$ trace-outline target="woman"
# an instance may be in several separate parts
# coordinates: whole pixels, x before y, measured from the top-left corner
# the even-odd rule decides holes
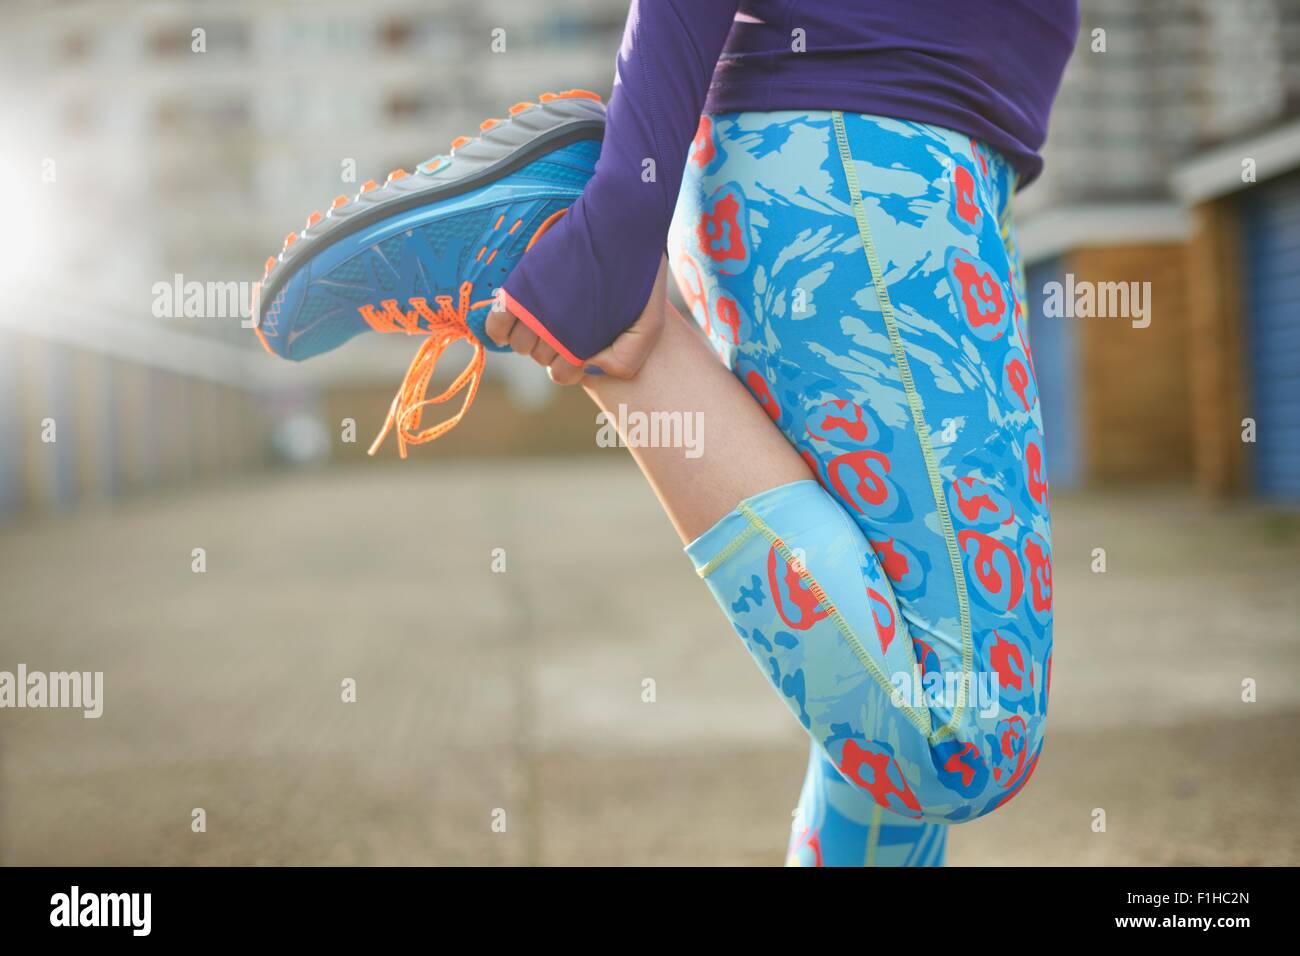
[[[1048,109],[1078,30],[1075,3],[902,2],[634,4],[609,110],[602,163],[585,196],[603,209],[633,202],[639,228],[621,239],[598,214],[566,218],[506,281],[509,309],[488,319],[488,335],[550,366],[562,383],[583,377],[571,361],[600,339],[606,316],[618,327],[650,279],[666,220],[657,204],[677,200],[668,249],[680,292],[735,377],[720,375],[705,350],[672,319],[656,344],[662,304],[657,289],[642,319],[589,365],[625,374],[647,358],[631,381],[586,376],[587,389],[601,407],[703,412],[708,444],[698,460],[667,449],[633,449],[700,571],[755,658],[815,740],[789,859],[815,863],[938,863],[943,857],[945,824],[975,817],[1009,800],[1031,775],[1041,747],[1051,654],[1050,536],[1041,431],[1009,211],[1016,185],[1038,175]],[[680,192],[670,175],[660,196],[636,182],[646,156],[669,174],[681,168],[687,130],[696,130]],[[924,685],[957,677],[955,694],[896,694],[917,667]],[[995,675],[999,706],[980,709],[980,675]],[[568,281],[543,285],[563,264]]]
[[[390,415],[401,445],[434,437],[450,425],[419,429],[421,401],[436,354],[462,330],[532,357],[563,384],[581,383],[604,410],[698,412],[705,423],[704,455],[689,458],[676,448],[632,448],[693,561],[752,656],[812,738],[812,751],[788,860],[813,865],[940,864],[948,826],[1000,808],[1026,784],[1041,752],[1052,650],[1051,549],[1041,419],[1024,325],[1024,296],[1010,214],[1011,195],[1037,176],[1050,106],[1078,30],[1077,0],[710,0],[641,0],[632,4],[597,165],[567,213],[529,208],[528,244],[510,264],[498,305],[477,329],[469,279],[457,305],[443,295],[439,310],[357,307],[371,328],[432,333]],[[687,327],[664,300],[664,245],[680,290],[704,336]],[[473,389],[482,358],[457,383]],[[493,236],[515,218],[502,212]]]

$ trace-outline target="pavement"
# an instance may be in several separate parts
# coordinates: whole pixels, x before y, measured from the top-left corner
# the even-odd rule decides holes
[[[0,710],[0,864],[534,864],[779,865],[806,761],[806,739],[753,665],[690,568],[665,517],[623,451],[591,457],[446,463],[430,452],[402,467],[373,464],[241,477],[28,520],[0,531],[0,669],[104,671],[104,716],[89,720],[74,710]],[[1254,505],[1212,507],[1180,489],[1132,489],[1054,499],[1056,650],[1047,745],[1034,780],[1006,809],[952,831],[949,862],[964,865],[1300,864],[1300,587],[1300,518]],[[194,549],[202,547],[207,570],[194,572]],[[1106,571],[1094,571],[1096,548],[1105,549]]]

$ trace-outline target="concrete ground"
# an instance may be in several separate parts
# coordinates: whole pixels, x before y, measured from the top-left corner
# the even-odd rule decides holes
[[[0,710],[0,864],[779,864],[804,766],[807,743],[721,618],[639,476],[619,452],[584,461],[420,462],[245,479],[25,523],[0,532],[0,669],[105,671],[105,711],[97,721],[72,711]],[[1255,507],[1214,510],[1183,492],[1139,492],[1055,500],[1057,639],[1048,745],[1033,783],[1005,810],[952,832],[952,864],[1300,864],[1300,667],[1300,523]],[[193,548],[206,549],[206,573],[191,571]],[[206,811],[206,833],[191,832],[192,809]],[[341,682],[356,680],[357,702],[341,702]],[[1092,572],[1093,548],[1105,548],[1107,572]],[[1257,681],[1258,702],[1241,701],[1245,678]],[[1106,810],[1106,833],[1092,831],[1095,809]],[[505,549],[506,572],[492,571],[495,548]],[[654,680],[655,702],[643,702],[643,681]]]

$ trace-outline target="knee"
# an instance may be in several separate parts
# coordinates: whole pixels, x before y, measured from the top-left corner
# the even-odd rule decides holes
[[[968,822],[998,810],[1019,794],[1035,771],[1041,747],[1041,736],[1034,734],[1032,747],[1029,729],[1022,718],[1015,716],[1000,721],[992,734],[983,734],[983,747],[972,740],[951,740],[930,746],[932,774],[920,783],[928,802],[923,803],[923,816],[951,823]]]
[[[970,740],[952,739],[936,744],[922,744],[925,752],[895,753],[891,747],[880,742],[850,739],[833,748],[831,756],[840,774],[849,784],[887,811],[922,822],[952,824],[971,821],[1003,807],[1021,791],[1036,769],[1042,739],[1031,752],[1023,726],[1016,726],[1016,719],[1004,721],[1001,735],[983,735],[988,739],[984,748]]]

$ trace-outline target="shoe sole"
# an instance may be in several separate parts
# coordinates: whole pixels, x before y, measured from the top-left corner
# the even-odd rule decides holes
[[[340,195],[324,216],[314,212],[301,233],[290,233],[279,256],[269,258],[256,292],[259,326],[264,306],[272,302],[291,278],[316,255],[347,237],[393,215],[458,196],[487,185],[574,141],[604,138],[604,105],[595,95],[572,91],[562,94],[544,94],[539,104],[515,104],[507,120],[485,121],[478,137],[455,140],[450,156],[428,161],[411,174],[395,170],[381,188],[369,180],[351,201]]]

